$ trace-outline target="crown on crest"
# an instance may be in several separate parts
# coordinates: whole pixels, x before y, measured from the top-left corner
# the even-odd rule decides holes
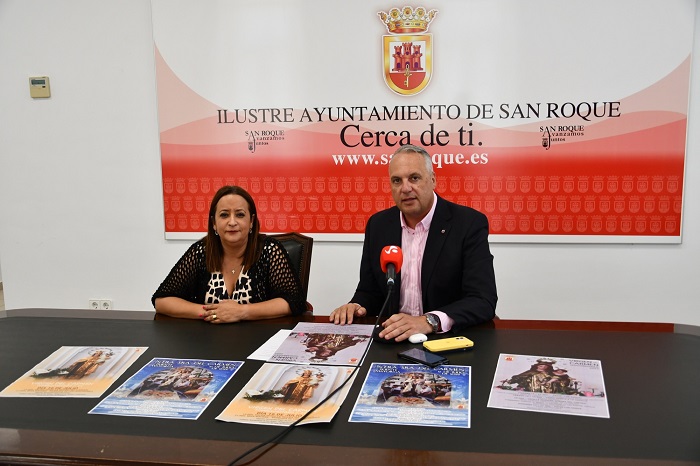
[[[428,11],[423,7],[414,8],[409,6],[405,6],[401,9],[397,8],[392,8],[388,13],[381,11],[377,13],[380,18],[386,27],[388,32],[392,34],[421,33],[427,31],[431,22],[439,11],[434,9]]]

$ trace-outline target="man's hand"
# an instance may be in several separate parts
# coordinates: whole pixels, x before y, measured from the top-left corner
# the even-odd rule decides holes
[[[398,342],[408,339],[412,335],[418,333],[427,334],[432,333],[432,328],[424,316],[411,316],[407,314],[397,313],[389,317],[382,325],[385,328],[379,333],[379,337],[389,340],[394,339]]]
[[[335,324],[343,325],[352,323],[354,317],[366,316],[366,309],[360,305],[355,303],[349,303],[339,307],[332,311],[329,317],[329,321]]]

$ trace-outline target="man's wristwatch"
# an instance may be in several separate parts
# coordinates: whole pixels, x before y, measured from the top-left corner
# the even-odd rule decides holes
[[[425,315],[427,322],[432,328],[432,332],[435,333],[439,333],[441,329],[441,325],[440,320],[436,315],[429,313],[425,314]]]

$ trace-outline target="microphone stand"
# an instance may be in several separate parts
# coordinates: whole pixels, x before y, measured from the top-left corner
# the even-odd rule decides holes
[[[392,295],[393,289],[396,281],[392,278],[387,279],[387,286],[388,292],[384,302],[375,322],[372,334],[373,341],[377,341],[383,343],[389,342],[387,340],[378,336],[381,331],[380,325],[385,312],[388,307],[388,304]],[[391,263],[390,266],[394,266]]]

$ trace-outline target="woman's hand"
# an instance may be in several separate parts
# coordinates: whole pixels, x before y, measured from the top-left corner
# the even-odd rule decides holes
[[[222,300],[221,302],[214,304],[207,304],[203,306],[203,310],[201,317],[206,321],[213,324],[230,323],[238,322],[247,319],[247,305],[239,303],[233,300]]]

